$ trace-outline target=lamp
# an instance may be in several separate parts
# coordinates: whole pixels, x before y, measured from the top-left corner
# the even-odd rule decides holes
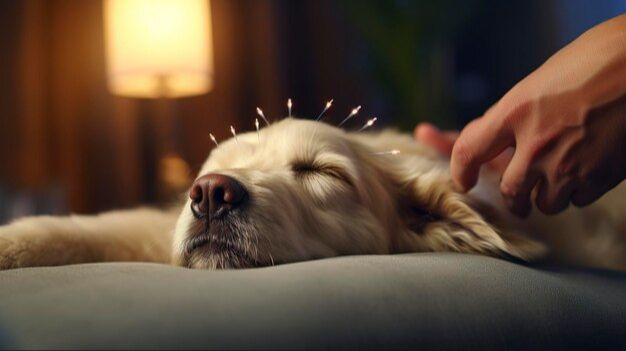
[[[157,195],[161,201],[166,201],[173,197],[188,184],[190,172],[187,164],[176,151],[176,126],[171,98],[204,94],[211,90],[213,82],[213,54],[210,7],[208,0],[105,0],[103,4],[104,14],[104,27],[108,89],[112,94],[130,97],[157,98],[155,121],[147,124],[155,124],[156,141],[144,144],[151,148],[146,154],[158,156],[159,161]]]
[[[107,60],[108,87],[113,94],[134,97],[177,97],[204,94],[211,90],[213,74],[213,55],[210,6],[207,0],[105,0],[104,5],[105,27],[105,41]]]

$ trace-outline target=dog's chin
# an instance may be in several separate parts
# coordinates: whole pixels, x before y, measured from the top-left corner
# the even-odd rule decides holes
[[[211,228],[207,227],[198,233],[190,233],[185,241],[185,246],[182,264],[190,268],[201,269],[236,269],[257,267],[262,265],[254,259],[248,250],[250,246],[239,240],[234,240],[239,234],[220,226],[211,226]]]
[[[209,249],[200,249],[193,252],[188,259],[187,267],[195,269],[238,269],[259,267],[260,265],[246,255],[242,255],[231,251],[214,252]]]
[[[236,269],[257,267],[261,265],[256,261],[243,249],[233,245],[215,241],[208,238],[196,244],[196,247],[189,251],[187,262],[188,268],[201,269]]]

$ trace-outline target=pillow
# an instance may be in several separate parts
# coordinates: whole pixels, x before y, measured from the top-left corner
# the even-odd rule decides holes
[[[389,348],[397,347],[439,349],[626,348],[626,273],[525,266],[489,257],[444,253],[420,253],[400,255],[342,257],[248,270],[208,271],[145,263],[112,263],[21,269],[0,272],[0,323],[16,346],[23,348]]]

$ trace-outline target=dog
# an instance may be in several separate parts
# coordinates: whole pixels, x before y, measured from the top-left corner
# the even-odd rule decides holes
[[[529,262],[549,260],[571,264],[626,270],[625,200],[626,188],[623,183],[594,204],[583,209],[571,208],[559,215],[547,217],[535,212],[526,220],[509,215],[498,191],[498,178],[484,170],[477,188],[467,194],[457,193],[451,184],[447,159],[404,134],[389,130],[380,132],[350,132],[313,120],[286,118],[258,131],[238,135],[213,148],[182,204],[165,209],[143,208],[105,213],[93,216],[35,217],[21,219],[0,228],[0,269],[115,261],[135,261],[169,263],[190,268],[211,269],[253,268],[344,255],[445,251],[485,255]]]

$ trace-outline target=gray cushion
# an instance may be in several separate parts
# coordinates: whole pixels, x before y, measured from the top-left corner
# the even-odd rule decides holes
[[[4,326],[4,346],[31,348],[346,348],[420,347],[424,349],[475,348],[489,349],[580,348],[626,347],[626,274],[595,271],[534,268],[486,257],[456,254],[429,253],[386,256],[360,256],[335,258],[266,268],[235,271],[200,271],[155,264],[129,263],[90,264],[52,268],[32,268],[0,272],[0,326]]]

